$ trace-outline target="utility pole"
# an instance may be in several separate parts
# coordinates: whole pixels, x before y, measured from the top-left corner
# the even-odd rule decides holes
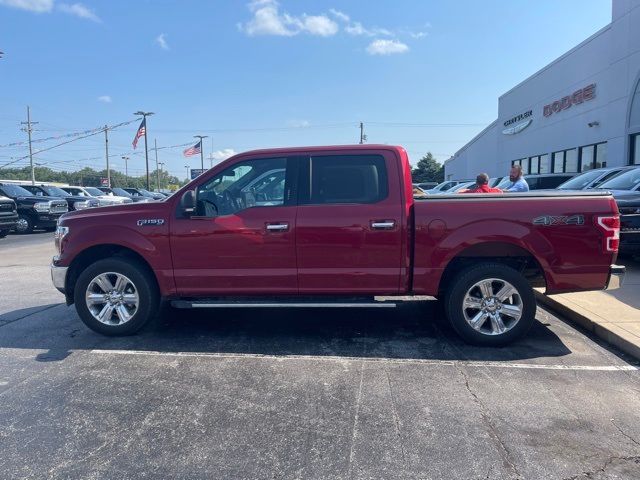
[[[367,138],[365,134],[364,133],[364,126],[363,122],[360,122],[360,139],[359,143],[363,145]]]
[[[148,125],[146,121],[146,117],[154,114],[154,112],[148,112],[138,111],[133,114],[136,115],[142,115],[144,120],[145,128],[144,141],[145,139],[145,149],[146,171],[146,189],[150,191],[149,161],[148,156],[148,145],[147,141],[148,133]]]
[[[156,172],[157,186],[158,192],[160,189],[160,175],[158,161],[158,155],[157,150],[158,152],[157,143],[157,139],[154,138],[155,161],[156,163]]]
[[[194,138],[198,138],[199,139],[200,147],[201,165],[201,169],[204,170],[204,166],[203,149],[204,151],[203,140],[204,138],[208,138],[208,136],[198,135],[194,135]]]
[[[32,126],[39,122],[31,122],[30,117],[30,108],[31,107],[27,106],[27,122],[20,122],[24,125],[27,125],[27,127],[20,130],[28,132],[29,153],[31,173],[31,184],[35,186],[35,173],[33,160],[32,145]]]
[[[165,164],[165,162],[160,162],[158,163],[160,170],[160,188],[162,185],[162,180],[163,174],[162,176],[163,170],[163,168]]]
[[[127,156],[122,156],[121,158],[124,160],[125,164],[125,175],[128,179],[128,163],[129,157]]]
[[[187,174],[186,179],[187,177],[187,183],[189,182],[190,178],[189,171],[190,167],[189,165],[185,165],[186,171],[187,169]]]
[[[110,165],[109,160],[108,139],[108,127],[106,124],[104,129],[105,137],[105,151],[106,159],[107,181],[107,187],[111,187]]]

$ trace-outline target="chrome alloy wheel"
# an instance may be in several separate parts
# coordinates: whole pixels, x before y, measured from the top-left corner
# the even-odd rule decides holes
[[[16,227],[15,227],[18,232],[24,232],[29,228],[29,224],[27,220],[23,218],[19,218],[16,223]]]
[[[113,272],[106,272],[98,275],[90,282],[86,290],[85,298],[87,307],[92,316],[98,321],[104,324],[112,326],[125,324],[135,315],[138,310],[139,304],[139,297],[137,289],[131,280],[127,277],[119,273]]]
[[[488,278],[480,281],[475,284],[466,292],[462,306],[464,317],[470,326],[480,333],[487,335],[500,335],[512,329],[519,321],[523,313],[523,302],[521,296],[515,287],[504,280],[495,278]]]

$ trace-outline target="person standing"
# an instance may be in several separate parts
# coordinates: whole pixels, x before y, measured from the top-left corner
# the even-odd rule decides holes
[[[488,186],[489,178],[487,173],[482,173],[477,176],[476,181],[476,185],[464,190],[460,193],[504,193],[501,189]]]
[[[522,167],[519,165],[513,165],[510,170],[509,178],[512,184],[504,190],[507,192],[528,192],[529,188],[528,184],[523,176]]]

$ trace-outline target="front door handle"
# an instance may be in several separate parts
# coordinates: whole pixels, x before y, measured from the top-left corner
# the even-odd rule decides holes
[[[272,232],[279,232],[288,231],[289,227],[289,223],[268,223],[266,226],[266,230]]]
[[[384,230],[393,229],[395,226],[395,221],[393,220],[383,220],[379,221],[372,221],[370,225],[372,229],[380,229]]]

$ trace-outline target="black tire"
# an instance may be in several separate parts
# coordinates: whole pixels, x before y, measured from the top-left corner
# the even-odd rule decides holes
[[[3,229],[5,230],[0,230],[0,238],[4,238],[9,234],[10,230],[11,229]]]
[[[497,347],[506,345],[523,336],[531,327],[535,319],[536,309],[536,303],[533,291],[527,280],[517,271],[505,265],[496,263],[484,263],[461,271],[449,284],[445,297],[445,308],[447,316],[451,325],[464,341],[473,345]],[[513,286],[520,298],[521,315],[518,321],[503,333],[490,334],[474,329],[466,319],[463,304],[468,291],[484,279],[495,279],[499,281],[494,283],[497,289],[500,285],[500,281],[507,282]],[[468,315],[481,311],[472,308],[466,310]],[[513,322],[512,318],[507,315],[500,318]],[[491,326],[491,318],[486,320]]]
[[[78,314],[85,325],[96,332],[109,336],[117,336],[132,335],[144,327],[156,315],[160,302],[159,293],[155,279],[145,266],[135,260],[122,258],[112,258],[97,261],[85,269],[79,276],[74,289],[74,301]],[[138,295],[138,307],[131,319],[119,325],[108,325],[97,320],[90,311],[86,303],[85,296],[90,283],[99,275],[108,272],[113,272],[123,275],[128,278],[135,287]]]
[[[28,234],[33,232],[34,226],[32,219],[27,215],[19,214],[18,222],[14,228],[17,233],[22,234]]]

